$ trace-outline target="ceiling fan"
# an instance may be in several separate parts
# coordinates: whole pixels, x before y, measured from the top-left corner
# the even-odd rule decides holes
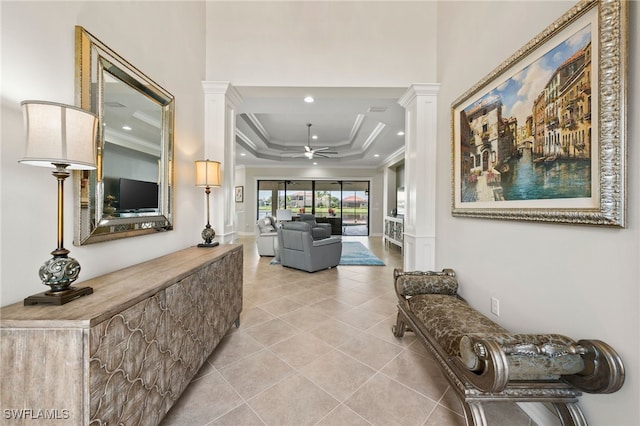
[[[306,157],[311,160],[315,157],[330,158],[329,154],[338,154],[338,152],[329,150],[329,147],[312,148],[310,144],[311,136],[310,131],[312,124],[307,122],[308,132],[308,141],[305,147],[305,151],[302,155]]]

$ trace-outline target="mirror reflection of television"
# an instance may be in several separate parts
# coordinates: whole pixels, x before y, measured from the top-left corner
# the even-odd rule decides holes
[[[123,178],[119,178],[119,210],[124,211],[131,210],[154,209],[158,209],[158,184],[154,182],[149,182]]]
[[[396,208],[396,214],[399,216],[404,216],[405,212],[405,192],[404,187],[399,187],[398,189],[397,187]]]

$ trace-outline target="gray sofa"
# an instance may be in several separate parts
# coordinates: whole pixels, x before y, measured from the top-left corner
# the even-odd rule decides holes
[[[260,256],[276,256],[277,240],[277,228],[275,220],[270,216],[266,216],[257,221],[258,233],[256,241],[258,252]]]
[[[313,240],[311,227],[308,223],[302,222],[284,222],[278,230],[278,239],[280,262],[284,266],[312,272],[337,266],[340,260],[342,249],[342,241],[340,236],[333,236],[317,240]]]

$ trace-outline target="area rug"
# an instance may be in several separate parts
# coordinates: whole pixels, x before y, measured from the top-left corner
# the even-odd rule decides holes
[[[342,241],[342,252],[339,265],[363,265],[384,266],[384,263],[378,258],[367,248],[362,243],[355,241]]]
[[[361,265],[380,266],[384,266],[385,264],[360,242],[346,241],[342,241],[342,249],[341,258],[339,264],[342,265]],[[274,259],[269,263],[273,265],[280,264],[279,260]]]

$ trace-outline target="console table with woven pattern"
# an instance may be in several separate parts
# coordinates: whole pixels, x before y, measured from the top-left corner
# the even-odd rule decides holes
[[[385,216],[384,219],[384,228],[383,241],[388,248],[389,243],[397,245],[401,249],[403,248],[404,232],[404,221],[403,217]]]
[[[24,306],[20,303],[0,308],[0,338],[2,342],[0,363],[1,391],[0,411],[6,424],[31,424],[35,419],[66,425],[158,424],[233,324],[238,325],[242,304],[242,245],[226,244],[213,248],[190,248],[82,282],[81,285],[93,287],[94,293],[61,306]]]

